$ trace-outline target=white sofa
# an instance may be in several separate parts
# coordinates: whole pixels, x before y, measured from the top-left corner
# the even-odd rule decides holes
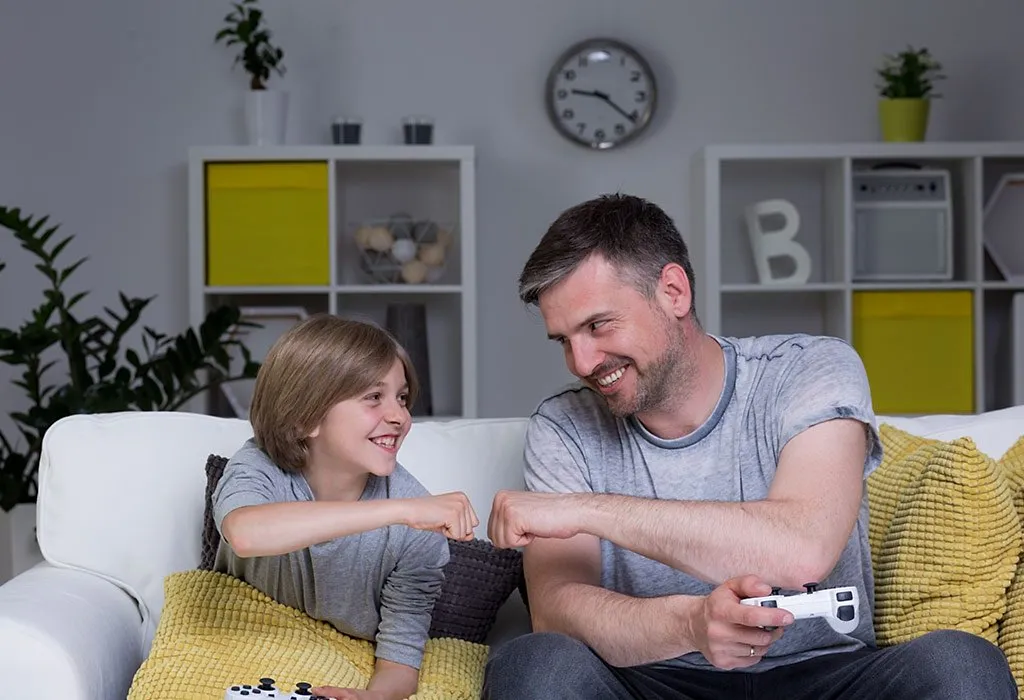
[[[123,413],[75,416],[58,421],[46,435],[41,459],[37,519],[39,545],[45,561],[0,587],[0,676],[8,689],[45,688],[45,695],[66,700],[123,700],[135,672],[148,652],[163,605],[163,578],[171,572],[194,568],[199,564],[207,455],[213,453],[229,455],[251,434],[248,422],[186,413]],[[522,444],[526,421],[521,418],[416,423],[401,451],[400,461],[434,493],[461,489],[470,496],[481,522],[476,535],[485,537],[493,492],[505,488],[522,488]],[[998,457],[1024,432],[1024,406],[975,416],[878,417],[916,434],[947,439],[969,434],[983,451]],[[529,629],[528,616],[515,592],[500,614],[490,641],[493,645]]]

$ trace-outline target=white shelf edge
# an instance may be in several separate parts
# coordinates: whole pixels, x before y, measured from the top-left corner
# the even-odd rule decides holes
[[[280,294],[284,295],[311,294],[406,294],[412,295],[423,294],[457,294],[463,291],[461,285],[419,285],[397,284],[366,284],[360,285],[312,286],[208,286],[204,288],[204,294]]]
[[[378,284],[368,285],[341,285],[333,287],[331,291],[340,294],[406,294],[410,295],[425,294],[457,294],[463,291],[461,285],[432,285],[422,284],[418,285],[404,284]]]
[[[947,142],[935,141],[910,143],[860,142],[841,143],[781,143],[775,144],[751,143],[711,144],[703,148],[703,157],[719,161],[774,160],[878,159],[903,158],[937,159],[948,158],[1024,158],[1024,142]]]
[[[799,285],[768,285],[756,283],[722,285],[721,290],[722,294],[787,293],[812,293],[856,291],[929,290],[945,291],[960,290],[971,290],[981,288],[1005,289],[1024,288],[1024,283],[1016,284],[1011,283],[951,282],[909,282],[894,281],[890,282],[817,283],[810,283]]]
[[[793,284],[770,284],[751,283],[747,284],[723,284],[720,290],[724,293],[781,293],[820,292],[843,291],[849,288],[849,284],[841,283],[809,283],[797,285]]]
[[[474,158],[474,146],[462,145],[361,145],[343,146],[313,145],[257,146],[203,146],[190,148],[190,157],[204,162],[219,161],[329,160],[341,162],[364,161],[376,162],[395,161],[403,162],[414,161],[439,161],[456,162]]]

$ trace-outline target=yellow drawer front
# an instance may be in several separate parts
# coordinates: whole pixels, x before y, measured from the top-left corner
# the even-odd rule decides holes
[[[910,292],[855,292],[853,298],[853,343],[863,359],[871,387],[874,410],[879,414],[970,413],[974,411],[974,352],[972,291],[914,291]]]
[[[211,164],[206,167],[208,285],[223,286],[329,285],[329,233],[328,172],[326,162],[274,163],[233,163]]]

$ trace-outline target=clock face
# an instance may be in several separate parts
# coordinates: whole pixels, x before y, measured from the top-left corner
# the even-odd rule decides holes
[[[649,125],[657,100],[655,77],[647,62],[633,49],[619,41],[608,39],[591,39],[575,45],[558,58],[548,77],[545,96],[548,115],[557,130],[573,142],[595,149],[609,149],[627,142],[637,136]]]

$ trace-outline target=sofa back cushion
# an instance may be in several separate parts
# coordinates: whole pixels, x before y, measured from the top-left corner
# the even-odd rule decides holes
[[[40,551],[49,562],[92,572],[122,587],[137,600],[151,639],[163,605],[165,577],[172,572],[195,568],[200,564],[207,460],[210,454],[231,455],[252,433],[248,421],[181,412],[128,412],[72,416],[56,422],[45,435],[40,465],[37,522]],[[485,536],[493,492],[503,488],[523,488],[522,453],[526,419],[466,419],[448,422],[416,422],[401,449],[398,460],[433,493],[462,489],[470,498],[481,521],[477,536]]]

